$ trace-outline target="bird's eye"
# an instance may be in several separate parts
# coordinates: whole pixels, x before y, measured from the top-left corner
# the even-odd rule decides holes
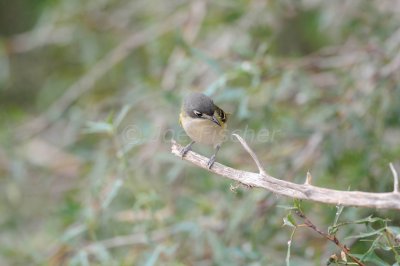
[[[202,115],[202,113],[198,111],[194,110],[193,112],[196,116],[201,117]]]

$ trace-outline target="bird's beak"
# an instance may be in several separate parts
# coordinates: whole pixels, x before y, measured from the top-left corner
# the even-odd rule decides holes
[[[206,118],[219,126],[221,126],[221,123],[220,122],[215,115],[212,116],[204,115],[205,117]]]

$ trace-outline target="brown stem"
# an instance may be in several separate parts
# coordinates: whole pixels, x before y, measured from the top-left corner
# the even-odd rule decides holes
[[[337,246],[350,258],[356,263],[361,266],[366,266],[361,261],[352,255],[350,253],[350,248],[340,242],[335,235],[331,235],[327,233],[324,232],[316,227],[300,210],[296,210],[295,212],[297,216],[298,216],[304,220],[304,224],[308,227],[312,229],[319,234],[328,240],[332,242]]]

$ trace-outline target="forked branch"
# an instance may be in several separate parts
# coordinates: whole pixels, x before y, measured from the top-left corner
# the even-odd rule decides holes
[[[258,167],[259,173],[249,172],[236,169],[215,162],[210,170],[207,167],[208,158],[192,151],[188,152],[183,159],[216,174],[241,183],[247,186],[263,188],[277,194],[299,199],[303,199],[308,200],[335,205],[352,206],[385,209],[395,209],[400,210],[400,194],[398,191],[398,182],[397,173],[391,165],[392,174],[393,172],[395,183],[393,192],[379,193],[375,193],[356,191],[344,191],[329,189],[311,185],[311,175],[307,176],[308,181],[304,184],[298,184],[275,178],[266,173],[262,167],[257,157],[245,141],[240,136],[235,135],[245,149],[252,157]],[[172,153],[180,158],[180,151],[184,148],[172,139]]]

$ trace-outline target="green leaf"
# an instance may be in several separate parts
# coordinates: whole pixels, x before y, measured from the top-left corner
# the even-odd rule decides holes
[[[344,239],[363,238],[364,238],[376,235],[380,235],[383,230],[384,232],[385,228],[381,228],[370,232],[363,233],[356,235],[349,236]]]
[[[353,221],[347,221],[339,223],[337,223],[337,219],[335,217],[335,220],[334,225],[330,226],[328,229],[328,233],[331,234],[335,234],[338,230],[338,228],[345,225],[356,224],[367,224],[371,223],[380,222],[385,225],[386,228],[386,222],[390,220],[386,219],[384,219],[379,217],[375,217],[369,216],[368,217],[361,219]],[[340,216],[341,211],[342,210],[338,210],[337,214],[338,216],[338,212]],[[373,233],[371,232],[365,233],[367,234],[372,233],[373,236]],[[350,237],[348,238],[352,238],[354,237]]]
[[[117,179],[113,184],[113,185],[110,192],[107,195],[105,199],[102,204],[102,209],[106,209],[112,201],[116,196],[119,190],[123,183],[124,182],[120,179]]]
[[[344,209],[344,206],[336,206],[337,210],[336,214],[335,215],[334,226],[336,226],[340,216]]]
[[[382,236],[378,236],[373,242],[368,251],[364,253],[360,259],[363,261],[367,261],[372,258],[374,260],[376,256],[379,259],[374,252],[375,249],[379,248],[379,241],[381,237]]]
[[[151,266],[156,265],[156,264],[161,253],[164,248],[163,246],[157,246],[155,250],[152,253],[147,260],[145,264],[145,266]]]
[[[375,252],[368,252],[366,255],[362,256],[361,257],[362,262],[370,262],[374,264],[372,265],[381,266],[387,266],[391,265],[389,264],[384,261],[379,257],[377,256]],[[359,257],[359,255],[356,256]]]
[[[287,210],[297,210],[297,208],[293,206],[285,205],[278,205],[275,207],[280,208]]]
[[[374,223],[379,221],[384,222],[391,221],[388,219],[384,219],[379,217],[375,217],[369,216],[367,217],[362,219],[356,220],[351,223],[355,224],[370,223]]]
[[[286,226],[293,227],[297,227],[297,224],[291,213],[290,213],[285,217],[283,219],[283,223],[284,221],[283,225]]]
[[[78,236],[83,233],[87,230],[87,226],[84,224],[77,224],[79,225],[74,225],[67,229],[61,237],[61,241],[66,242]]]
[[[117,128],[121,123],[131,108],[133,106],[129,105],[124,105],[120,112],[119,112],[117,116],[113,122],[114,128]]]
[[[301,206],[301,202],[303,202],[299,199],[294,199],[294,207],[300,211],[302,211]]]
[[[103,133],[112,134],[114,130],[114,128],[112,124],[105,122],[95,122],[90,121],[88,122],[87,122],[85,130],[84,128],[84,133],[90,134],[97,133]]]

